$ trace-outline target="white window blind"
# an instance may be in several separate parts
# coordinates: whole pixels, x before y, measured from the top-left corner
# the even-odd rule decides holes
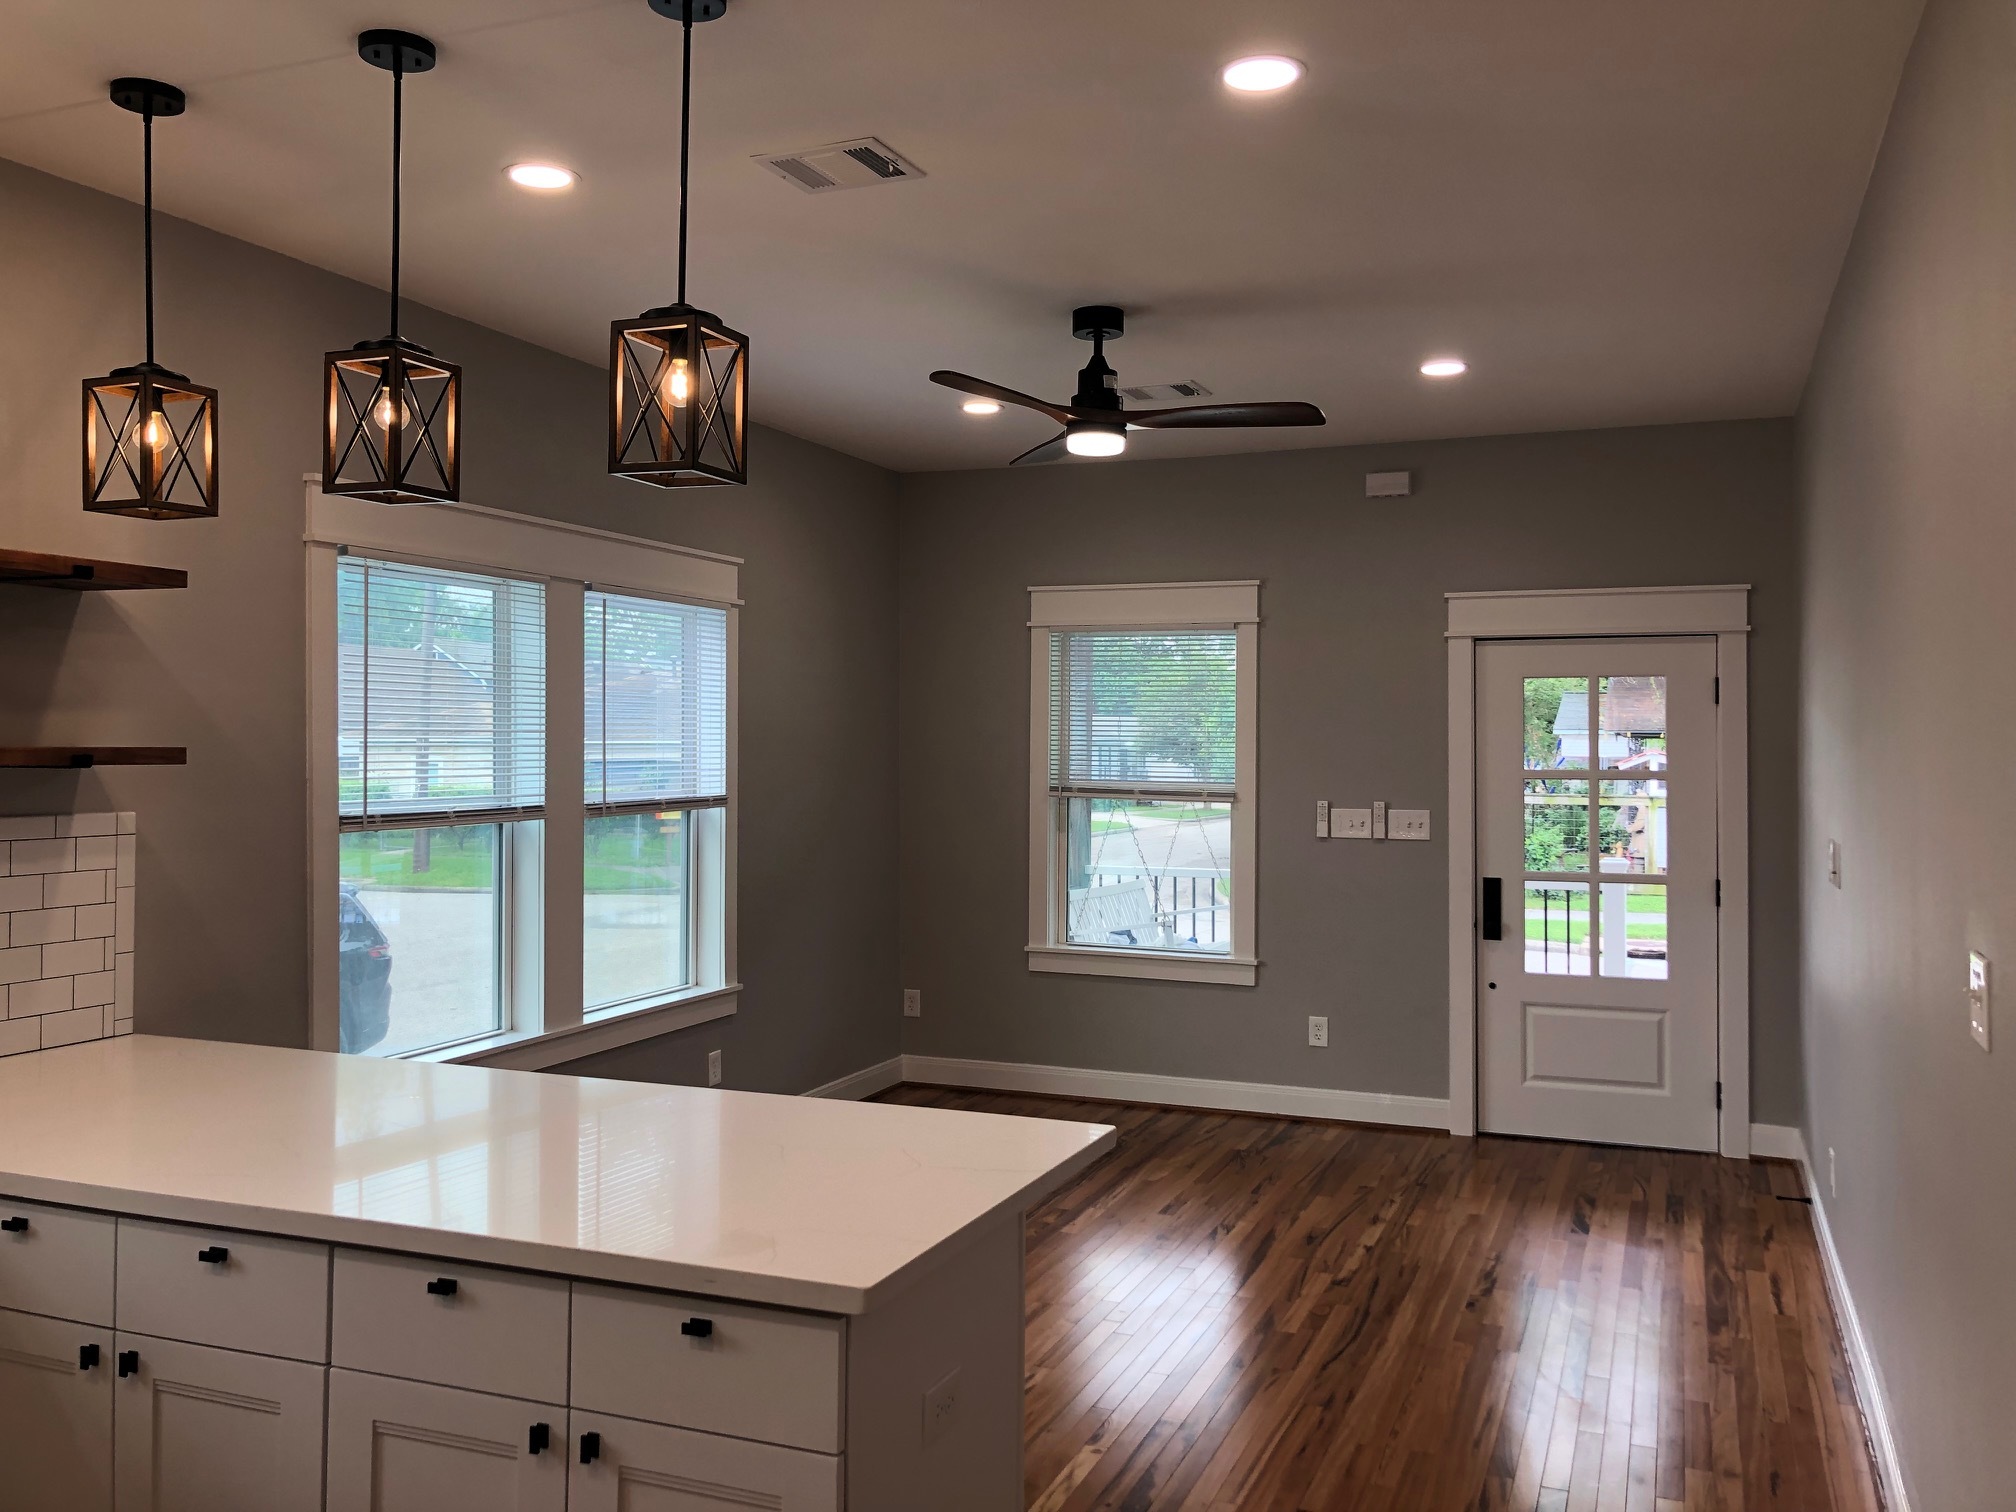
[[[537,583],[345,555],[338,564],[339,813],[346,828],[421,820],[536,817],[544,803],[545,679],[544,588]]]
[[[1231,629],[1163,631],[1054,631],[1050,638],[1050,792],[1058,796],[1086,795],[1196,796],[1230,800],[1236,793],[1237,633]]]
[[[727,615],[723,609],[590,590],[586,596],[585,776],[587,804],[602,810],[668,805],[693,806],[726,801]]]

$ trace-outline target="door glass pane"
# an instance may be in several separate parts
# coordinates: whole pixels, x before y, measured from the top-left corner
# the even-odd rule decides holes
[[[1524,679],[1524,739],[1526,767],[1532,770],[1575,769],[1589,766],[1589,729],[1590,707],[1588,679],[1579,677],[1545,677]]]
[[[1668,818],[1667,784],[1660,779],[1604,782],[1600,784],[1598,811],[1601,869],[1607,872],[1665,873],[1668,862],[1667,828]]]
[[[1528,779],[1525,783],[1525,870],[1532,872],[1585,872],[1589,866],[1588,835],[1588,784],[1586,780]]]
[[[1066,941],[1072,945],[1230,954],[1231,804],[1178,800],[1068,798],[1063,800],[1066,829]]]
[[[1601,887],[1601,974],[1605,976],[1663,980],[1668,978],[1668,943],[1667,888],[1663,885],[1638,882],[1604,882]]]
[[[590,817],[585,824],[584,1005],[591,1009],[667,993],[690,985],[687,930],[687,815],[679,811]]]
[[[492,824],[346,832],[341,835],[339,994],[342,1051],[392,1055],[479,1036],[502,1027],[498,971],[500,826]]]
[[[1667,764],[1667,705],[1665,677],[1651,676],[1613,676],[1599,679],[1599,755],[1603,767],[1639,770],[1663,770]]]
[[[1524,891],[1525,917],[1525,969],[1529,974],[1586,976],[1590,974],[1589,885],[1585,883],[1527,882]]]

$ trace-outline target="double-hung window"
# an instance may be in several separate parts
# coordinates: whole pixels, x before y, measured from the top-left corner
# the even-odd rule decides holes
[[[1212,583],[1033,590],[1030,964],[1032,969],[1248,984],[1253,981],[1253,682],[1257,629],[1257,584]]]

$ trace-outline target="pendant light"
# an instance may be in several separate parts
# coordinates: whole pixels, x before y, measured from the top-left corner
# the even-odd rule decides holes
[[[390,335],[325,356],[324,491],[392,504],[424,504],[459,500],[459,431],[460,367],[435,358],[429,349],[399,335],[404,77],[434,69],[437,51],[429,39],[397,30],[373,29],[358,35],[358,56],[393,75],[390,301]]]
[[[648,0],[654,12],[681,22],[683,30],[680,132],[680,172],[676,302],[611,324],[611,409],[609,472],[666,488],[746,483],[746,400],[749,339],[687,301],[687,244],[693,26],[723,16],[729,0]]]
[[[180,116],[187,107],[183,90],[145,78],[121,78],[110,83],[111,102],[143,117],[143,224],[146,354],[144,362],[83,383],[83,506],[86,510],[149,519],[211,518],[217,514],[217,393],[161,366],[155,360],[153,224],[153,125],[155,118]]]

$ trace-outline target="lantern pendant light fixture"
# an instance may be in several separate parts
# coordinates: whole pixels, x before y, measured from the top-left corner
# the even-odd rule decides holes
[[[610,473],[666,488],[746,483],[746,411],[748,338],[687,301],[687,262],[693,26],[723,16],[729,0],[647,0],[654,12],[681,22],[683,30],[680,133],[680,172],[676,302],[611,325]]]
[[[397,30],[373,29],[358,35],[359,57],[393,75],[390,303],[390,334],[325,357],[324,491],[392,504],[424,504],[459,500],[459,433],[460,367],[435,358],[429,349],[399,335],[400,299],[404,77],[434,69],[437,51],[429,39]]]
[[[183,91],[174,86],[144,78],[120,78],[109,85],[112,102],[143,117],[143,222],[146,360],[83,383],[83,507],[88,511],[159,520],[214,517],[217,513],[217,392],[197,385],[156,363],[153,273],[153,123],[156,118],[178,116],[187,108]]]

